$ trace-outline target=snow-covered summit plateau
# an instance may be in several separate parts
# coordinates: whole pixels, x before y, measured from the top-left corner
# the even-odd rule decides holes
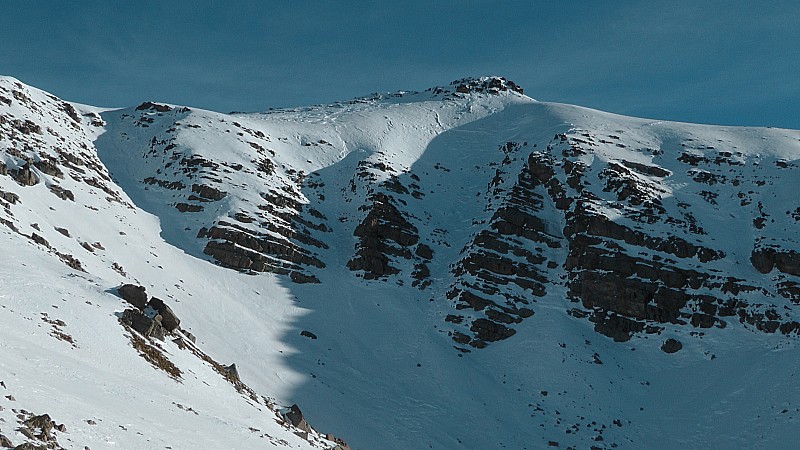
[[[354,448],[776,448],[795,442],[800,414],[800,384],[796,382],[800,320],[800,131],[700,125],[631,118],[574,106],[534,101],[515,83],[500,77],[466,79],[423,91],[373,95],[336,104],[245,114],[225,114],[150,101],[125,109],[103,109],[67,102],[8,77],[0,77],[0,426],[0,446],[149,449]]]

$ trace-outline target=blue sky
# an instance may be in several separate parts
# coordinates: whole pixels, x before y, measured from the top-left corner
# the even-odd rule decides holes
[[[250,1],[131,1],[3,1],[0,17],[0,74],[10,75],[69,100],[101,106],[131,106],[146,100],[169,102],[221,111],[251,111],[345,100],[378,91],[420,90],[466,76],[501,75],[518,82],[535,99],[577,104],[628,115],[714,124],[774,126],[800,129],[800,2],[792,1],[536,1],[316,1],[294,0]]]

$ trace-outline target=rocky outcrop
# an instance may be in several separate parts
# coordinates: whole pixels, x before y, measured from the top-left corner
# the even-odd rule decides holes
[[[510,325],[517,324],[534,315],[531,305],[546,294],[546,284],[553,282],[547,276],[548,268],[559,264],[547,256],[547,249],[554,249],[562,247],[561,237],[550,234],[546,224],[539,216],[546,208],[543,196],[535,190],[539,168],[526,165],[517,176],[516,180],[507,193],[499,189],[499,182],[490,184],[490,188],[502,201],[493,214],[487,227],[481,230],[464,249],[465,256],[455,264],[453,271],[458,281],[452,285],[446,297],[455,302],[455,308],[464,315],[451,315],[447,321],[468,326],[474,337],[470,339],[462,332],[453,333],[452,338],[458,343],[466,343],[473,347],[482,348],[489,342],[505,339],[514,335],[515,331]],[[522,150],[526,145],[508,142],[500,149],[506,156]],[[472,319],[465,321],[466,314]],[[497,181],[502,177],[498,172]]]
[[[160,316],[150,317],[143,312],[137,309],[125,309],[120,318],[120,322],[128,326],[146,338],[151,337],[155,339],[164,340],[166,335],[166,331],[161,324],[161,320]]]
[[[222,200],[227,194],[227,193],[208,185],[192,184],[192,192],[198,194],[203,200],[210,201],[215,201]]]
[[[365,279],[375,279],[389,275],[399,273],[399,269],[391,265],[391,256],[409,260],[412,259],[411,247],[417,244],[419,240],[418,231],[403,215],[394,204],[394,199],[385,193],[379,192],[370,197],[371,205],[362,208],[369,210],[366,216],[354,230],[354,236],[359,238],[354,257],[348,261],[347,266],[352,271],[363,271]],[[422,253],[428,253],[423,248]]]
[[[52,158],[49,157],[45,158],[41,158],[33,163],[33,166],[43,173],[52,176],[60,178],[64,176],[62,171],[59,167],[57,161]]]
[[[0,190],[0,199],[1,199],[6,202],[13,205],[19,202],[19,196],[16,194],[12,192],[8,192]]]
[[[57,434],[62,433],[67,431],[65,424],[58,424],[53,420],[49,414],[44,414],[36,415],[23,409],[19,410],[15,410],[20,427],[16,430],[29,440],[15,447],[6,436],[0,435],[0,446],[7,448],[11,448],[23,450],[63,449],[57,439]]]
[[[172,110],[172,108],[166,105],[160,104],[155,103],[147,101],[148,102],[144,102],[135,108],[137,110],[135,111],[152,110],[158,112],[168,112]]]
[[[206,237],[210,239],[203,252],[212,257],[222,265],[234,269],[258,272],[272,272],[291,276],[294,282],[318,282],[315,276],[306,273],[306,267],[324,268],[324,264],[318,259],[317,255],[282,236],[269,233],[261,233],[239,225],[224,221],[220,221],[209,230],[201,229],[197,237]]]
[[[209,238],[203,252],[224,266],[244,271],[261,272],[272,272],[289,276],[292,281],[299,283],[319,283],[318,277],[308,271],[313,268],[324,268],[325,265],[311,248],[325,249],[328,245],[311,235],[317,232],[330,232],[328,226],[324,224],[325,217],[318,211],[308,208],[307,215],[303,205],[289,195],[273,191],[260,194],[265,203],[258,205],[257,211],[233,213],[232,221],[221,219],[209,228],[202,228],[198,234],[198,238]],[[193,191],[199,195],[202,201],[215,201],[224,198],[227,194],[214,188],[193,185]]]
[[[26,163],[25,165],[11,172],[11,174],[15,181],[22,186],[32,186],[36,184],[37,180],[36,176],[32,172],[30,163]]]
[[[703,328],[727,326],[726,318],[732,317],[766,332],[794,330],[793,322],[762,303],[751,305],[744,297],[750,294],[772,295],[750,282],[722,275],[728,256],[725,252],[708,246],[707,232],[688,209],[689,203],[672,200],[679,214],[668,213],[666,192],[656,179],[672,176],[672,172],[654,165],[622,160],[586,166],[579,158],[601,144],[625,148],[616,135],[603,139],[576,130],[570,135],[555,135],[545,151],[532,153],[527,166],[535,185],[543,187],[555,208],[563,212],[564,224],[563,235],[569,247],[564,265],[569,297],[582,306],[584,312],[570,315],[589,318],[597,331],[618,341],[628,340],[635,333],[660,332],[659,324],[668,323]],[[776,269],[787,275],[800,275],[800,257],[792,250],[777,250],[765,245],[756,247],[751,258],[752,265],[763,274]],[[713,159],[683,153],[678,159],[693,166],[687,175],[697,183],[709,185],[727,182],[709,166],[708,176],[699,177],[703,164],[738,165],[731,152]],[[712,202],[719,195],[705,190],[700,193],[703,202]],[[600,183],[587,179],[593,172]],[[609,208],[614,210],[614,219],[609,218]],[[792,293],[779,288],[789,299]],[[650,149],[652,155],[660,154],[658,150]],[[667,229],[666,235],[657,229]]]
[[[786,250],[778,248],[762,247],[753,251],[750,260],[754,267],[762,274],[768,274],[774,269],[786,274],[800,276],[800,253],[792,249]]]
[[[480,78],[468,78],[452,81],[451,86],[455,87],[455,91],[462,94],[471,93],[486,93],[496,95],[504,91],[511,91],[523,94],[524,90],[515,83],[502,77],[484,77]]]
[[[73,192],[67,189],[65,189],[58,185],[52,184],[47,187],[54,195],[63,200],[75,201],[75,198]]]
[[[145,287],[131,284],[124,284],[117,289],[119,296],[134,307],[124,310],[120,317],[120,322],[132,328],[146,338],[151,337],[161,340],[168,334],[174,334],[180,331],[180,320],[170,307],[163,300],[152,296],[148,302]]]
[[[580,194],[567,214],[564,234],[569,242],[569,251],[565,265],[568,275],[568,291],[571,298],[593,313],[590,318],[595,324],[595,330],[618,341],[628,340],[633,333],[642,331],[648,321],[663,323],[679,323],[682,318],[690,318],[684,310],[689,302],[699,299],[703,303],[714,303],[711,299],[695,297],[686,292],[699,288],[711,278],[703,271],[684,268],[659,255],[669,255],[683,259],[695,259],[702,263],[723,258],[724,253],[693,244],[674,236],[662,239],[611,221],[593,209],[594,200]],[[646,198],[636,186],[627,185],[620,190],[616,190],[618,200],[632,198],[631,205],[644,205]],[[641,257],[627,248],[645,249],[656,253],[656,257]],[[622,195],[626,190],[632,193]]]
[[[182,202],[175,203],[175,208],[179,211],[183,213],[188,212],[192,213],[195,212],[200,212],[204,210],[204,206],[198,205],[190,204]]]

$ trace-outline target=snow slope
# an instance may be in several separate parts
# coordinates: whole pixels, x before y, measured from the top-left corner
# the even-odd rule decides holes
[[[274,398],[243,395],[201,359],[171,340],[155,342],[182,373],[176,378],[150,364],[131,346],[131,330],[123,329],[116,319],[126,306],[113,292],[125,281],[145,285],[149,293],[165,299],[197,337],[197,346],[228,365],[226,346],[242,346],[241,335],[227,335],[225,322],[251,328],[254,340],[277,343],[258,355],[273,367],[264,379],[297,380],[298,374],[279,362],[289,347],[277,344],[287,325],[304,312],[294,304],[290,293],[273,282],[264,284],[250,277],[195,259],[160,239],[159,219],[133,206],[129,198],[111,182],[106,182],[107,170],[98,161],[91,141],[103,130],[90,123],[96,110],[76,105],[80,124],[58,111],[59,99],[5,77],[0,82],[3,98],[18,98],[2,112],[5,119],[36,122],[43,132],[27,134],[4,126],[1,142],[7,167],[19,167],[23,156],[34,160],[61,153],[62,176],[51,176],[34,168],[37,184],[22,188],[10,176],[0,177],[0,190],[18,193],[18,198],[4,212],[2,275],[2,326],[0,376],[3,391],[0,432],[17,445],[24,437],[18,430],[19,413],[48,414],[67,429],[57,434],[57,443],[65,448],[259,448],[270,444],[292,448],[332,448],[335,444],[316,435],[305,441],[275,413]],[[261,297],[260,304],[270,309],[270,323],[257,323],[250,314],[248,297]],[[73,193],[74,200],[62,199],[48,190],[48,185],[57,184]],[[71,255],[80,262],[80,271],[63,264],[56,254]],[[215,322],[216,337],[210,339],[199,330],[204,322]],[[277,382],[268,395],[281,396],[286,393],[286,383]],[[31,241],[33,233],[45,240]]]
[[[790,294],[799,274],[778,256],[765,274],[750,259],[762,247],[789,254],[797,248],[800,131],[709,126],[629,118],[578,107],[534,101],[509,81],[493,78],[466,80],[420,93],[401,92],[306,108],[231,115],[151,102],[118,111],[74,105],[77,122],[60,100],[8,78],[1,79],[0,106],[5,121],[0,145],[11,176],[0,176],[0,190],[20,196],[5,212],[3,284],[0,378],[16,401],[0,398],[0,432],[19,442],[14,408],[49,414],[68,429],[56,435],[64,448],[259,448],[274,445],[332,447],[337,444],[314,433],[304,441],[271,410],[297,402],[314,428],[343,437],[355,448],[782,448],[796,438],[800,393],[792,381],[797,367],[796,299]],[[225,365],[235,362],[242,380],[258,395],[255,400],[240,393],[207,363],[168,339],[158,345],[183,374],[178,382],[140,357],[116,317],[127,307],[114,291],[121,283],[136,283],[168,302],[203,352]],[[640,304],[623,303],[626,294],[597,298],[604,286],[587,277],[625,272],[624,258],[638,258],[625,283],[671,293],[665,273],[695,273],[699,283],[673,289],[690,295],[671,310],[659,293]],[[64,173],[59,177],[33,167],[36,184],[23,186],[12,177],[27,157],[37,161],[50,154]],[[608,222],[627,228],[626,238],[612,238],[596,231]],[[682,342],[682,350],[669,354],[660,349],[668,337]],[[707,249],[688,256],[659,242],[679,242],[678,248]],[[74,201],[53,194],[53,184],[74,193]],[[644,260],[658,269],[650,280],[640,268]],[[68,267],[65,255],[76,256],[83,271]],[[487,323],[501,334],[502,339],[474,325]],[[505,224],[528,216],[520,231]],[[581,218],[593,226],[573,234]],[[27,129],[24,119],[39,125],[40,133]],[[721,312],[732,298],[731,316]],[[75,344],[53,337],[68,334]],[[475,296],[490,303],[475,306]]]

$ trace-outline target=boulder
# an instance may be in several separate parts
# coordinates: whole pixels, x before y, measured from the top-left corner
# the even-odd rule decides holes
[[[148,305],[162,317],[161,324],[167,332],[172,333],[180,326],[180,320],[174,313],[169,306],[164,303],[160,298],[152,297],[149,302]]]
[[[301,331],[301,336],[307,337],[313,340],[317,340],[317,336],[313,333],[309,331],[305,330]]]
[[[118,292],[121,298],[142,311],[147,304],[147,296],[145,287],[131,284],[124,284],[118,288]]]
[[[682,345],[680,341],[672,338],[668,338],[661,346],[661,350],[669,354],[674,353],[682,349]]]
[[[238,382],[241,380],[240,379],[237,367],[236,367],[235,363],[228,366],[223,366],[223,369],[227,378],[232,381]]]
[[[122,323],[126,324],[144,336],[149,336],[152,330],[154,321],[139,310],[129,309],[125,309],[120,319]]]
[[[293,404],[290,408],[289,412],[287,412],[285,416],[288,421],[294,426],[305,432],[311,432],[311,428],[305,419],[300,409],[297,404]]]
[[[775,251],[772,249],[759,249],[752,252],[750,260],[756,270],[763,274],[768,274],[775,267]]]
[[[416,255],[428,260],[432,259],[433,255],[433,251],[428,245],[424,244],[419,244],[416,249],[415,252]]]

